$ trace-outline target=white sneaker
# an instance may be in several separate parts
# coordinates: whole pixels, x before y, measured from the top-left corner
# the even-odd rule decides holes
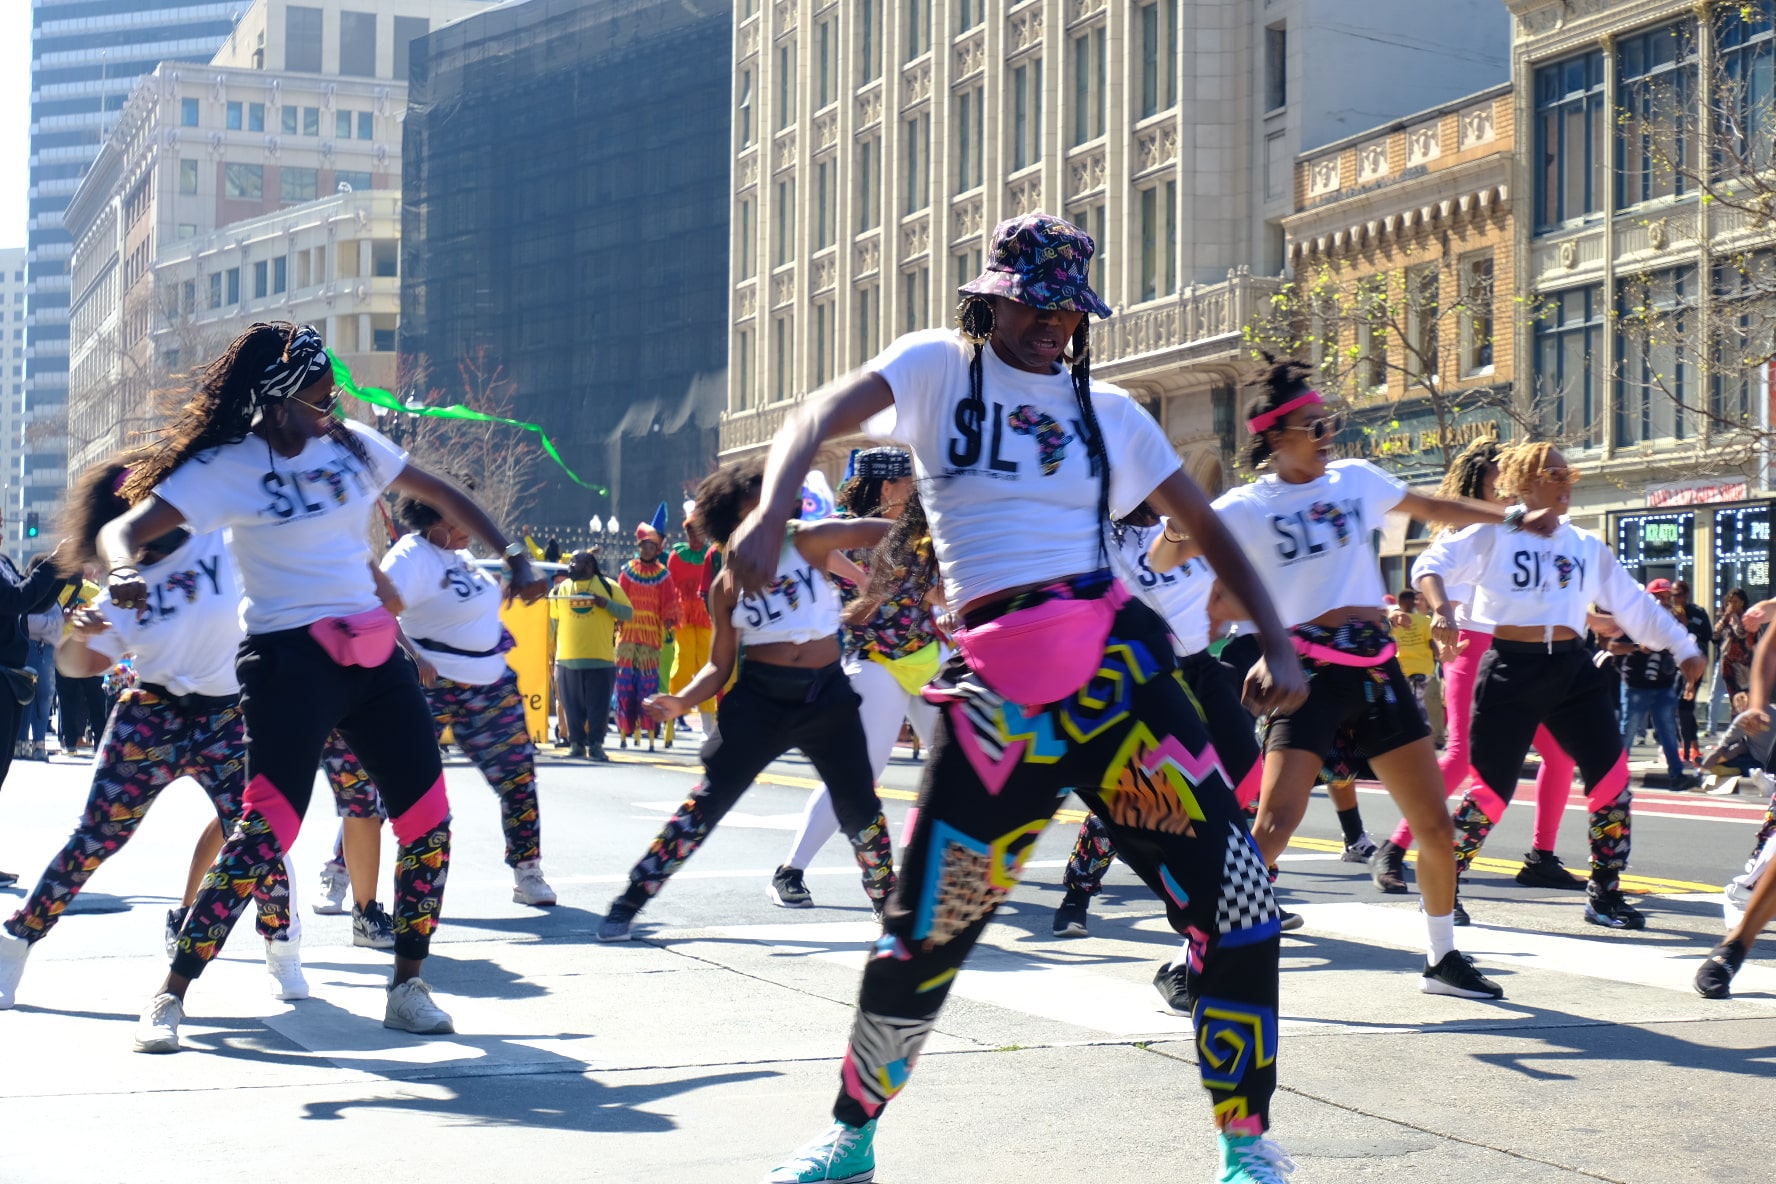
[[[15,937],[0,927],[0,1009],[10,1009],[15,1005],[16,989],[24,971],[25,963],[31,948],[31,943],[22,938]]]
[[[180,1050],[178,1028],[184,1017],[181,1001],[174,995],[164,992],[156,995],[142,1014],[137,1025],[134,1043],[135,1051],[147,1053],[172,1053]]]
[[[419,1034],[442,1034],[455,1032],[451,1017],[434,1003],[430,987],[417,977],[390,988],[385,1012],[384,1027]]]
[[[323,864],[320,877],[320,886],[322,898],[313,905],[314,913],[321,915],[342,915],[347,911],[344,904],[349,888],[349,877],[343,865],[332,861]]]
[[[554,906],[557,902],[557,895],[544,879],[540,869],[540,861],[536,860],[520,861],[514,868],[514,886],[512,894],[514,902],[534,906]]]
[[[266,968],[270,978],[273,997],[285,1001],[303,1000],[310,997],[309,988],[302,970],[299,939],[293,938],[286,940],[266,940]]]

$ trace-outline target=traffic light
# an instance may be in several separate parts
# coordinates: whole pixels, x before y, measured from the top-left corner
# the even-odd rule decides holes
[[[25,535],[26,539],[34,539],[40,536],[40,512],[32,511],[26,514]]]

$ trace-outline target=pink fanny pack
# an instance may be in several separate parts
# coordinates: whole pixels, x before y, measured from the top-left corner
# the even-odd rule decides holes
[[[377,608],[348,616],[325,618],[309,626],[309,633],[339,666],[377,667],[388,661],[397,643],[397,619],[383,607]]]
[[[1023,706],[1042,706],[1070,698],[1098,672],[1116,613],[1130,597],[1120,581],[1113,581],[1101,599],[1054,599],[1000,616],[979,626],[958,630],[954,637],[967,663],[996,694]]]

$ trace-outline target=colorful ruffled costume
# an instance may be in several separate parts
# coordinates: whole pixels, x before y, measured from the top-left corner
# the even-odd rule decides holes
[[[617,672],[615,687],[619,733],[623,737],[637,736],[648,725],[641,704],[660,690],[660,655],[667,631],[677,627],[679,620],[679,594],[665,563],[657,559],[649,562],[636,558],[623,565],[617,581],[633,606],[633,617],[620,625],[616,655]],[[636,529],[636,539],[660,539],[659,531],[645,523]]]

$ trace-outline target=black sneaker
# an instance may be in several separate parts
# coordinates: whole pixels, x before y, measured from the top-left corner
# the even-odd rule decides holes
[[[1410,890],[1405,877],[1405,850],[1397,845],[1391,839],[1385,841],[1376,848],[1369,861],[1369,867],[1372,879],[1378,889],[1387,894],[1405,894]]]
[[[1516,883],[1527,887],[1566,890],[1583,890],[1586,883],[1584,879],[1575,875],[1565,868],[1555,852],[1532,849],[1524,855],[1523,865],[1515,875]]]
[[[1088,937],[1088,915],[1090,895],[1079,889],[1068,889],[1065,893],[1062,903],[1057,907],[1053,922],[1053,934],[1057,937]]]
[[[1638,930],[1645,928],[1645,916],[1626,901],[1618,886],[1612,885],[1606,888],[1595,881],[1587,883],[1587,905],[1585,911],[1585,920],[1592,924],[1615,929]]]
[[[781,908],[813,908],[812,896],[805,884],[803,870],[781,865],[773,874],[770,891],[773,901]]]
[[[593,763],[611,763],[611,759],[602,747],[589,748],[586,754],[586,759]]]
[[[1482,975],[1471,959],[1457,951],[1450,951],[1434,967],[1426,963],[1422,973],[1421,989],[1424,993],[1475,999],[1500,999],[1504,997],[1503,988]]]
[[[1153,984],[1164,1002],[1166,1010],[1177,1015],[1188,1017],[1193,1015],[1195,1001],[1188,962],[1175,965],[1163,964],[1154,976]]]
[[[601,942],[618,942],[631,940],[631,924],[639,909],[620,897],[608,907],[606,916],[599,926],[595,936]]]
[[[1746,950],[1736,942],[1728,941],[1715,948],[1699,969],[1694,980],[1694,986],[1698,994],[1708,999],[1724,999],[1730,997],[1730,984],[1746,955]]]
[[[1467,926],[1471,924],[1471,919],[1461,900],[1458,889],[1454,901],[1452,911],[1452,923],[1457,926]]]
[[[1300,914],[1285,910],[1279,910],[1280,932],[1290,932],[1304,928],[1304,919]]]
[[[361,908],[355,905],[353,909],[353,945],[366,948],[389,949],[395,945],[394,924],[378,901],[373,901]]]
[[[587,751],[583,746],[575,745],[570,747],[568,754],[568,759],[587,759]]]

